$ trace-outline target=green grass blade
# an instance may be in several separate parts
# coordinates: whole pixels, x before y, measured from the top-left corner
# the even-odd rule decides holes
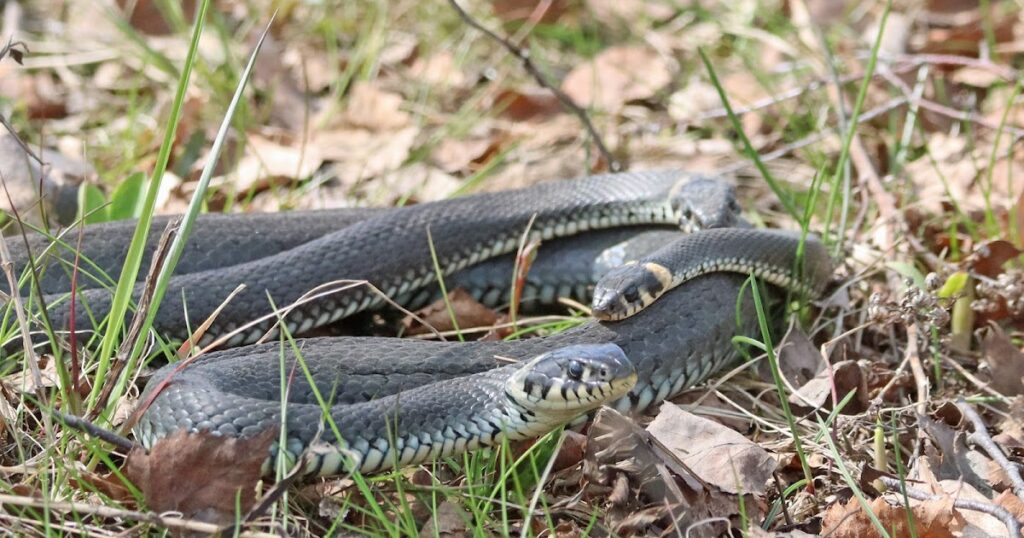
[[[254,67],[256,59],[272,22],[273,18],[267,26],[253,50],[214,140],[209,160],[204,168],[180,226],[179,231],[172,242],[167,257],[158,274],[153,298],[143,327],[146,331],[151,326],[175,268],[181,256],[195,220],[205,200],[205,194],[214,171],[219,156],[225,142],[234,116]],[[126,371],[129,375],[122,377],[112,393],[111,402],[117,402],[133,372],[135,363],[141,355],[146,343],[144,339],[140,339],[133,348]]]
[[[125,262],[117,284],[111,306],[109,323],[101,344],[98,363],[92,390],[88,400],[90,406],[94,404],[105,384],[105,376],[109,369],[114,348],[119,339],[140,267],[162,179],[169,162],[182,112],[186,94],[197,55],[200,38],[202,34],[210,0],[204,0],[200,5],[197,12],[188,51],[181,71],[167,126],[153,173],[150,179],[138,224],[125,256]],[[111,401],[118,401],[115,396]]]

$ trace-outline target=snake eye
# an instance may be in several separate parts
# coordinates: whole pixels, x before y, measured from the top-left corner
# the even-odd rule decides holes
[[[580,361],[576,360],[571,360],[568,366],[567,372],[570,378],[577,381],[581,380],[584,373],[584,365]]]
[[[638,288],[634,285],[630,285],[623,293],[623,298],[629,303],[634,303],[638,301],[640,297]]]
[[[682,210],[681,215],[684,220],[691,220],[693,216],[693,212],[691,207],[690,206],[686,206],[682,208]]]

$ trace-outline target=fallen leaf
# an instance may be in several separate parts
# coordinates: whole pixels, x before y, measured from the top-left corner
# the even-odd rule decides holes
[[[420,530],[419,536],[423,538],[432,537],[468,537],[474,535],[468,530],[473,518],[456,503],[446,501],[440,503],[430,519]]]
[[[992,488],[983,477],[988,473],[988,464],[989,458],[977,450],[973,450],[968,447],[965,434],[927,416],[923,416],[918,418],[921,428],[935,445],[926,445],[925,458],[919,459],[921,466],[912,467],[912,471],[919,471],[923,474],[918,478],[930,481],[958,480],[988,493]]]
[[[560,450],[555,456],[552,465],[552,471],[556,473],[562,470],[578,465],[583,459],[586,451],[587,441],[587,437],[584,435],[571,430],[565,430],[563,433],[563,439]]]
[[[559,20],[575,3],[569,0],[493,0],[490,4],[495,16],[507,22],[529,21],[535,24],[539,22],[546,23],[553,23]]]
[[[817,376],[798,388],[789,398],[790,403],[813,409],[832,409],[833,393],[837,402],[845,398],[851,391],[855,392],[854,396],[842,410],[842,414],[856,414],[867,408],[868,402],[868,394],[865,375],[857,361],[847,360],[833,364],[831,368],[819,372]]]
[[[462,186],[462,182],[446,172],[421,162],[379,175],[374,181],[361,184],[355,191],[371,206],[389,206],[402,199],[410,203],[434,201],[449,197]]]
[[[953,499],[947,496],[937,500],[926,501],[912,507],[915,535],[919,538],[952,538],[957,535],[952,532],[963,527],[964,523],[961,514],[953,508]],[[821,534],[833,538],[860,538],[881,536],[856,498],[852,498],[845,503],[835,503],[826,510],[823,517]],[[906,508],[899,506],[892,506],[882,498],[877,498],[869,502],[869,508],[877,517],[890,536],[899,537],[911,536]]]
[[[466,81],[466,76],[456,63],[453,55],[447,51],[441,51],[428,57],[417,58],[409,68],[408,75],[411,79],[436,86],[451,88],[462,87]]]
[[[822,358],[821,353],[801,328],[793,326],[784,337],[779,346],[778,357],[778,363],[780,372],[792,387],[799,387],[818,376],[821,372],[826,371],[828,366]],[[766,360],[759,367],[759,375],[765,382],[772,382],[773,378]]]
[[[1002,240],[992,240],[976,245],[970,257],[969,261],[973,270],[978,273],[991,278],[998,276],[1002,271],[1002,267],[1006,262],[1019,256],[1023,252],[1008,241]]]
[[[406,334],[413,335],[430,333],[428,326],[442,332],[454,330],[456,326],[452,322],[452,313],[454,313],[455,322],[460,328],[492,326],[500,319],[497,313],[474,299],[467,291],[461,288],[457,288],[449,292],[447,300],[441,299],[417,311],[416,315],[425,321],[426,327],[414,318],[406,317],[402,322],[406,329]]]
[[[544,119],[556,114],[563,112],[563,106],[556,96],[546,89],[528,87],[526,88],[508,89],[500,91],[493,100],[494,106],[504,118],[520,122]]]
[[[647,429],[650,434],[678,457],[703,480],[727,492],[760,495],[766,491],[766,485],[777,465],[773,456],[742,435],[716,422],[693,415],[674,405],[663,405],[660,412]]]
[[[436,165],[442,170],[449,173],[454,173],[468,171],[471,164],[486,162],[492,156],[498,152],[500,141],[495,137],[481,137],[463,140],[451,138],[444,138],[431,153],[431,162]]]
[[[951,80],[956,83],[981,88],[988,88],[992,86],[1003,82],[1003,77],[999,74],[990,69],[986,69],[971,67],[964,67],[952,72]]]
[[[404,128],[411,124],[411,116],[401,109],[403,98],[399,95],[385,91],[370,82],[357,82],[352,87],[349,93],[344,115],[344,120],[348,125],[373,131],[384,131]]]
[[[654,535],[686,528],[689,536],[719,536],[724,529],[720,523],[702,524],[708,518],[716,520],[738,514],[739,501],[737,497],[703,481],[670,450],[632,420],[606,406],[600,409],[590,427],[583,469],[588,481],[585,493],[592,497],[601,494],[609,494],[608,520],[619,535]],[[760,506],[752,496],[745,498],[748,517]]]
[[[670,68],[665,58],[653,50],[643,46],[616,46],[604,50],[592,60],[578,66],[567,75],[562,84],[562,90],[580,106],[586,108],[592,107],[610,113],[617,113],[627,102],[650,98],[665,88],[671,80]]]
[[[668,101],[668,113],[674,119],[680,122],[691,123],[700,121],[704,115],[712,111],[718,111],[722,106],[722,101],[714,86],[695,77],[679,90],[670,95]]]
[[[126,13],[130,26],[144,35],[165,35],[170,34],[172,30],[159,7],[159,3],[152,0],[117,0],[117,6],[123,10],[132,9]],[[184,0],[179,3],[186,22],[191,22],[194,18],[197,4],[196,0]]]
[[[216,184],[228,182],[238,192],[244,192],[258,187],[265,181],[282,178],[289,179],[304,179],[313,175],[324,162],[317,146],[299,141],[288,144],[283,144],[258,135],[248,135],[244,156],[233,173],[217,179]]]
[[[363,129],[335,129],[318,132],[313,137],[312,144],[318,147],[321,156],[324,160],[333,162],[332,171],[344,186],[352,186],[363,180],[399,169],[409,156],[418,131],[417,127],[408,127],[397,131],[379,132]]]
[[[130,502],[135,499],[132,494],[121,478],[114,473],[98,474],[84,470],[79,470],[76,478],[70,479],[73,485],[81,490],[89,492],[98,492],[117,501],[124,502]],[[88,484],[87,488],[81,483]]]
[[[181,430],[156,442],[148,454],[143,449],[134,449],[129,453],[124,471],[130,480],[142,491],[148,508],[157,512],[173,511],[180,512],[187,518],[220,524],[234,521],[254,504],[256,497],[255,487],[260,478],[262,465],[267,458],[270,445],[278,437],[275,428],[249,438],[228,438],[205,432],[196,434]],[[236,513],[236,506],[241,508],[242,514]]]
[[[962,523],[954,520],[951,530],[958,531],[956,535],[967,538],[990,538],[1007,537],[1006,526],[997,518],[981,511],[962,509],[953,509]],[[938,483],[937,493],[945,494],[948,498],[978,503],[993,504],[992,500],[978,491],[970,485],[958,480],[943,480]],[[915,516],[917,511],[915,506]]]
[[[1009,339],[997,325],[992,324],[986,330],[981,342],[982,346],[983,359],[988,366],[991,388],[1007,396],[1016,396],[1024,393],[1024,355]]]
[[[692,5],[690,1],[667,3],[639,0],[586,0],[585,4],[589,13],[593,15],[595,19],[607,25],[627,25],[637,20],[651,20],[655,21],[666,20],[674,15],[678,9]]]

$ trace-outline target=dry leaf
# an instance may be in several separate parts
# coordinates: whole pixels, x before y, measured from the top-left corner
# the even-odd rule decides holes
[[[963,523],[955,522],[952,530],[957,531],[957,536],[964,538],[992,538],[1007,537],[1006,527],[999,519],[993,516],[976,510],[957,509],[953,511]],[[969,485],[957,480],[944,480],[938,483],[937,493],[946,495],[950,498],[965,501],[972,501],[977,503],[992,504],[993,501]]]
[[[246,438],[228,438],[205,432],[196,434],[181,430],[156,442],[148,454],[140,448],[129,453],[124,472],[143,493],[148,508],[157,512],[174,511],[183,513],[184,517],[213,523],[222,524],[236,520],[236,502],[244,514],[254,504],[256,497],[255,487],[260,478],[262,465],[267,458],[270,445],[277,436],[276,430],[271,429],[257,436]]]
[[[998,326],[993,324],[986,331],[981,343],[983,356],[989,370],[991,388],[1007,396],[1016,396],[1024,393],[1024,355],[1009,339]]]
[[[304,179],[313,175],[324,162],[317,146],[299,141],[288,145],[281,144],[258,135],[250,135],[247,140],[246,153],[239,163],[234,173],[218,179],[218,182],[230,181],[233,188],[240,193],[256,187],[265,181],[280,178],[293,179]]]
[[[583,459],[586,451],[587,441],[587,436],[571,430],[565,430],[563,433],[563,440],[559,452],[555,455],[552,467],[553,473],[578,465]]]
[[[912,470],[911,477],[931,482],[946,479],[959,480],[983,491],[990,491],[991,487],[981,476],[987,474],[988,458],[979,451],[970,449],[967,445],[965,434],[954,429],[944,423],[934,420],[928,416],[923,416],[919,420],[922,430],[928,434],[935,446],[926,445],[926,457],[918,460]],[[915,472],[921,473],[918,477]],[[939,453],[935,452],[937,446]]]
[[[786,334],[779,347],[778,357],[779,370],[792,387],[799,387],[813,379],[820,373],[826,370],[828,366],[822,358],[820,352],[801,328],[793,326]],[[768,368],[767,361],[762,361],[759,371],[760,377],[767,382],[772,382],[772,375]]]
[[[589,479],[586,493],[593,495],[611,492],[608,519],[620,535],[631,534],[646,536],[695,526],[686,533],[690,536],[719,536],[723,529],[721,524],[699,524],[707,519],[727,517],[738,513],[739,503],[737,498],[701,481],[691,469],[649,433],[613,409],[605,407],[600,410],[590,427],[584,464],[584,475]],[[757,511],[760,504],[749,498],[745,504],[748,516],[752,517],[750,510]]]
[[[466,76],[455,62],[453,55],[447,51],[442,51],[425,58],[417,58],[408,71],[408,76],[416,81],[443,87],[460,87],[465,84]]]
[[[344,119],[347,124],[356,127],[377,131],[400,129],[410,125],[411,121],[410,114],[400,109],[404,99],[399,95],[383,91],[373,83],[367,82],[358,82],[353,85],[349,94]]]
[[[773,456],[740,434],[716,422],[693,415],[674,405],[663,405],[660,412],[647,429],[650,434],[678,457],[703,480],[727,492],[761,495],[765,492],[767,483],[776,467],[776,462]]]
[[[389,206],[401,199],[411,202],[422,202],[439,200],[449,197],[462,186],[462,182],[448,173],[421,162],[416,163],[384,174],[372,181],[361,185],[357,192],[372,206]]]
[[[417,127],[408,127],[394,132],[375,132],[363,129],[342,129],[322,131],[314,135],[312,144],[316,145],[325,161],[334,161],[333,172],[345,186],[351,186],[363,180],[396,170],[407,160],[418,132]]]
[[[472,520],[471,516],[456,503],[445,501],[438,505],[430,520],[421,528],[419,536],[424,538],[429,537],[442,537],[455,538],[468,537],[474,535],[467,529]]]
[[[467,291],[461,288],[457,288],[449,292],[447,301],[442,298],[416,312],[417,316],[422,319],[431,327],[441,332],[455,330],[449,310],[449,303],[458,327],[466,328],[471,327],[484,327],[493,325],[498,321],[499,317],[497,313],[474,299]],[[411,317],[406,317],[402,322],[406,329],[406,334],[413,335],[430,333],[430,329]]]
[[[994,278],[1003,272],[1002,267],[1006,262],[1019,256],[1022,252],[1011,243],[1004,240],[995,240],[982,243],[976,246],[970,257],[970,263],[972,270],[987,277]]]
[[[963,518],[953,508],[953,498],[944,496],[942,499],[924,502],[912,507],[915,534],[919,538],[952,538],[957,535],[952,532],[963,527]],[[881,536],[855,497],[844,503],[835,503],[826,510],[824,514],[821,533],[832,538],[864,538]],[[894,537],[910,537],[908,518],[905,507],[891,505],[882,498],[876,498],[869,503],[871,509],[890,535]]]
[[[671,80],[670,68],[665,58],[649,48],[642,46],[616,46],[604,50],[592,60],[577,67],[568,74],[562,84],[562,90],[571,97],[579,105],[586,108],[591,107],[610,113],[618,112],[627,102],[650,98],[665,88]]]
[[[842,414],[856,414],[866,409],[868,402],[866,381],[864,373],[856,360],[841,361],[822,371],[813,379],[799,387],[797,391],[789,396],[789,401],[795,405],[813,408],[828,409],[832,407],[834,393],[836,402],[841,401],[851,391],[855,391],[855,396],[842,410]]]
[[[117,0],[118,7],[124,10],[130,7],[131,11],[127,13],[129,24],[141,33],[148,35],[166,35],[171,33],[171,29],[158,6],[159,2],[151,0]],[[179,3],[186,22],[191,22],[194,18],[197,4],[196,0],[183,0]]]
[[[545,119],[553,115],[563,112],[563,107],[559,100],[550,91],[540,88],[529,87],[500,91],[493,100],[494,106],[504,118],[520,122]]]
[[[464,140],[459,140],[452,138],[444,138],[431,153],[431,162],[436,165],[442,170],[449,173],[468,171],[472,163],[482,164],[499,151],[499,139],[489,136]]]
[[[553,23],[559,20],[575,4],[569,0],[493,0],[490,4],[495,16],[506,22],[529,21],[535,24],[539,22],[546,23]]]
[[[586,0],[585,4],[589,13],[593,15],[595,19],[607,25],[627,25],[639,19],[658,20],[665,20],[673,16],[678,8],[687,7],[693,2],[686,1],[667,3],[638,0]]]

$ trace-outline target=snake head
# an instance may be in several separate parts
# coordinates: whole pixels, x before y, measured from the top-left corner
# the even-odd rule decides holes
[[[568,420],[582,413],[624,396],[636,383],[637,375],[635,367],[619,346],[610,343],[571,345],[548,352],[534,358],[510,377],[506,384],[506,393],[510,398],[529,410],[545,416],[558,416],[560,420]]]
[[[645,308],[671,288],[673,279],[670,270],[657,263],[652,262],[640,263],[632,262],[613,269],[604,275],[595,285],[591,307],[592,314],[595,318],[606,321],[619,320],[633,315]]]
[[[686,232],[692,232],[697,230],[737,226],[741,221],[741,209],[736,196],[735,188],[723,180],[699,177],[681,185],[672,195],[670,200],[672,208],[678,215],[680,228]]]

